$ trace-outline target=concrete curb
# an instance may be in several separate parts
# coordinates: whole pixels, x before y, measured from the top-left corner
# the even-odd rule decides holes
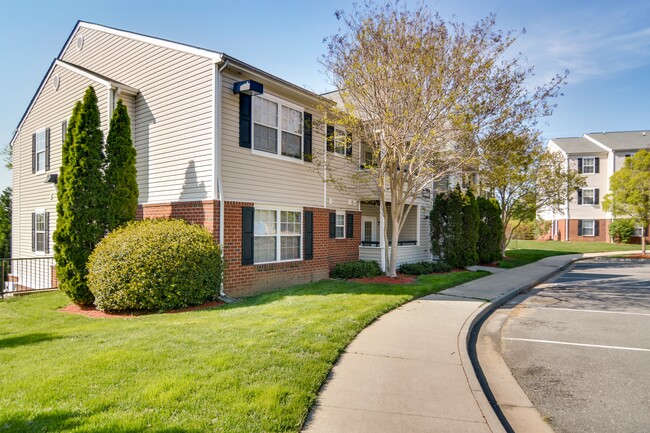
[[[467,380],[473,395],[491,431],[497,433],[508,433],[489,400],[477,376],[469,351],[469,347],[473,333],[478,330],[484,319],[494,311],[513,298],[558,274],[562,273],[578,261],[621,254],[621,252],[612,252],[610,253],[594,253],[582,254],[573,258],[563,265],[548,272],[532,281],[510,290],[503,294],[485,303],[468,318],[458,334],[458,349]]]

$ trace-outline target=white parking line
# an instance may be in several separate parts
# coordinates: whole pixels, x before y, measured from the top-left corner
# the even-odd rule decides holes
[[[635,351],[650,352],[650,349],[641,348],[625,347],[614,346],[600,345],[588,344],[565,342],[545,340],[530,339],[520,338],[509,338],[505,337],[504,340],[520,341],[541,343],[552,344],[565,345],[587,347],[600,348],[611,349],[624,350]]]
[[[617,311],[607,311],[599,310],[579,309],[569,308],[551,307],[526,307],[528,308],[532,308],[548,310],[567,311],[583,312],[592,313],[615,314],[627,315],[646,316],[650,316],[650,313],[640,313]]]

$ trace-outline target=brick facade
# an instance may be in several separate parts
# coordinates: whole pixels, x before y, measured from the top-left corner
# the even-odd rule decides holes
[[[582,236],[578,234],[578,219],[569,219],[569,241],[584,242],[610,242],[609,230],[610,220],[604,219],[597,220],[599,225],[599,236]],[[556,236],[556,240],[566,241],[566,220],[558,220],[558,236]]]
[[[301,283],[315,281],[326,278],[336,263],[359,260],[359,246],[361,238],[361,212],[347,212],[354,215],[354,232],[352,238],[338,239],[329,238],[329,214],[332,210],[317,208],[304,208],[303,211],[313,211],[313,259],[290,262],[273,263],[260,265],[242,265],[242,207],[254,207],[254,203],[238,202],[225,202],[224,211],[224,243],[223,247],[225,267],[224,276],[224,292],[231,297],[240,297]],[[177,218],[203,225],[213,234],[216,243],[219,239],[219,201],[206,201],[184,202],[139,205],[136,218]],[[303,251],[305,241],[303,232]]]

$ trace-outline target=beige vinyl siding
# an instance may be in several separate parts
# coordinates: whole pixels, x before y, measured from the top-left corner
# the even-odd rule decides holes
[[[31,214],[36,209],[43,209],[50,213],[49,225],[50,249],[48,256],[52,256],[52,244],[51,237],[56,227],[56,184],[44,184],[45,174],[58,174],[61,163],[62,134],[61,123],[70,118],[75,102],[82,99],[88,86],[93,85],[97,95],[101,118],[101,125],[105,140],[108,127],[108,109],[110,89],[63,67],[55,66],[22,126],[13,145],[13,178],[14,198],[12,222],[12,254],[13,258],[32,257],[37,255],[31,251]],[[31,150],[32,142],[32,134],[46,127],[50,127],[50,170],[43,174],[32,174]],[[58,90],[53,89],[52,80],[56,74],[61,78]]]
[[[84,38],[83,49],[77,50],[74,38],[63,54],[63,60],[108,77],[112,80],[137,88],[140,92],[135,98],[132,125],[137,156],[136,164],[140,203],[201,200],[214,197],[213,188],[213,161],[214,155],[212,94],[214,63],[208,58],[93,29],[82,27],[78,31]]]
[[[322,178],[315,170],[315,164],[297,160],[295,162],[253,153],[251,149],[239,147],[239,96],[232,93],[234,81],[246,79],[224,71],[223,77],[222,142],[222,173],[224,196],[225,200],[231,200],[297,206],[323,207],[323,195],[324,191]],[[320,128],[314,127],[312,133],[312,146],[314,154],[321,152],[325,138]],[[300,105],[283,95],[277,90],[265,83],[265,93],[298,105]],[[316,109],[304,108],[317,119]]]

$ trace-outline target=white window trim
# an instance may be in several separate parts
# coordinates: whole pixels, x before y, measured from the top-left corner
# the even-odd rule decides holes
[[[304,108],[268,93],[263,93],[260,97],[278,104],[278,115],[277,136],[277,149],[276,153],[269,152],[255,149],[255,143],[254,124],[255,126],[254,114],[256,97],[251,98],[252,105],[251,108],[251,153],[257,155],[295,163],[304,164],[304,128],[300,135],[301,143],[301,158],[295,158],[283,155],[282,154],[282,105],[300,112],[304,123]]]
[[[592,237],[596,236],[595,235],[595,220],[591,219],[584,219],[586,220],[582,220],[582,231],[581,236]],[[591,234],[585,234],[585,223],[587,222],[591,222],[592,226],[591,227]]]
[[[277,260],[273,261],[259,262],[254,261],[253,265],[260,265],[280,263],[297,262],[304,260],[304,217],[302,208],[262,205],[256,205],[253,209],[258,210],[276,211],[276,256]],[[282,237],[280,228],[281,220],[281,211],[295,212],[300,213],[300,257],[296,259],[280,260],[281,254],[281,237]],[[257,237],[254,233],[253,238]]]
[[[588,175],[598,174],[595,172],[596,162],[596,157],[583,157],[582,160],[582,174],[590,174]],[[588,173],[586,172],[585,171],[585,161],[587,160],[591,160],[592,162],[591,167],[592,171]]]
[[[38,141],[38,135],[43,133],[44,139],[44,146],[42,151],[40,153],[37,149],[37,145],[35,148],[35,156],[34,154],[36,169],[35,174],[43,174],[47,172],[45,168],[47,163],[46,159],[47,157],[46,151],[47,153],[47,145],[46,128],[42,128],[41,130],[36,131],[35,136],[36,134],[36,141]],[[43,161],[43,165],[42,169],[38,170],[38,154],[41,153],[44,155]]]
[[[582,188],[582,205],[593,206],[595,206],[595,200],[596,198],[595,193],[595,189],[597,188]],[[591,191],[592,193],[592,198],[591,196],[592,202],[593,203],[585,203],[585,191]]]
[[[343,232],[342,236],[335,236],[335,239],[345,239],[346,237],[346,225],[347,221],[346,212],[344,211],[336,211],[335,228],[335,233],[339,227],[343,227]],[[343,224],[342,226],[338,224],[338,218],[339,216],[343,216]]]
[[[46,210],[42,208],[39,209],[34,209],[33,213],[36,215],[40,214],[43,215],[44,225],[44,231],[40,232],[37,229],[37,225],[36,220],[34,226],[34,231],[32,234],[34,237],[34,249],[35,247],[34,254],[41,256],[46,256],[45,249],[45,244],[47,243],[47,239],[45,239],[46,234],[49,228],[45,227],[45,223],[46,217],[45,219]],[[37,233],[44,233],[43,234],[43,249],[44,250],[40,251],[36,249],[37,245],[36,239]],[[34,216],[35,220],[38,217]]]

